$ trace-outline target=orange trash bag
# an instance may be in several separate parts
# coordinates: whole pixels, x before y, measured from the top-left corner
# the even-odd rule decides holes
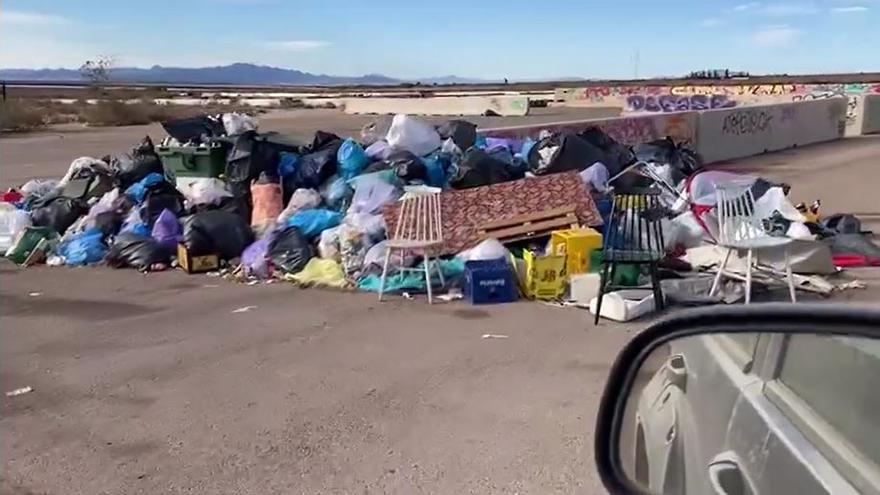
[[[280,184],[276,183],[266,183],[254,182],[251,186],[251,192],[253,205],[251,226],[257,231],[261,231],[273,225],[283,209],[283,203],[282,190]]]

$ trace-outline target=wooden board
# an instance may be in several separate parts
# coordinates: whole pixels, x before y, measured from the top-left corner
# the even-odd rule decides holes
[[[483,224],[478,227],[477,231],[481,239],[495,238],[502,242],[510,242],[548,235],[555,230],[566,228],[575,228],[579,225],[576,213],[576,207],[572,205],[529,214],[519,215],[506,219],[491,221]]]

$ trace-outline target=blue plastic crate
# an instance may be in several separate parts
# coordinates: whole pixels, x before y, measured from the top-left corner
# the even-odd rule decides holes
[[[464,285],[464,296],[473,304],[488,304],[512,302],[517,299],[518,291],[512,270],[506,259],[501,258],[494,260],[481,260],[469,261],[465,263]]]

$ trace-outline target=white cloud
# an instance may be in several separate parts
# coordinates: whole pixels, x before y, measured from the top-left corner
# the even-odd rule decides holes
[[[761,6],[760,2],[750,2],[746,3],[737,5],[730,9],[726,10],[726,12],[745,12],[754,10]]]
[[[708,28],[709,27],[714,27],[718,26],[722,24],[722,21],[718,18],[713,18],[707,18],[700,21],[699,26]]]
[[[751,34],[749,40],[752,45],[769,48],[790,46],[798,40],[803,33],[802,31],[791,27],[787,25],[769,25],[763,27]]]
[[[64,25],[72,23],[69,19],[61,16],[33,12],[15,11],[4,11],[0,10],[0,25],[35,26]]]
[[[870,10],[864,6],[847,6],[845,7],[836,7],[831,9],[832,13],[857,13],[864,12]]]
[[[820,9],[812,5],[804,4],[770,4],[759,10],[759,12],[764,15],[775,17],[783,17],[807,15],[812,15],[820,13]]]
[[[326,41],[312,40],[290,40],[288,41],[273,41],[261,43],[266,49],[292,52],[305,52],[320,49],[328,46],[332,43]]]

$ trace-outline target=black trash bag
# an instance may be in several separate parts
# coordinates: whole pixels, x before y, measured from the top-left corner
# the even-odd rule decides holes
[[[105,258],[106,263],[110,266],[118,268],[125,267],[130,267],[140,270],[146,270],[155,264],[170,264],[171,253],[150,236],[145,236],[130,232],[125,232],[116,236]]]
[[[389,162],[382,160],[378,160],[370,163],[362,170],[360,175],[362,175],[382,171],[391,169]]]
[[[183,235],[182,241],[192,255],[199,255],[217,253],[221,259],[229,260],[239,257],[244,250],[254,239],[250,226],[239,215],[221,210],[211,210],[188,216],[181,219]]]
[[[336,145],[332,145],[318,151],[312,152],[301,156],[298,162],[294,173],[290,175],[290,180],[285,182],[285,187],[288,187],[288,183],[295,188],[307,188],[316,189],[337,172],[337,152],[341,141]]]
[[[821,226],[835,234],[860,234],[862,231],[861,222],[858,218],[851,214],[835,214],[823,218],[819,221]]]
[[[202,115],[194,117],[170,120],[161,123],[164,130],[172,137],[182,144],[190,142],[201,143],[211,142],[212,138],[220,137],[225,135],[225,128],[222,122],[222,119],[217,116]]]
[[[338,148],[341,144],[342,139],[337,135],[332,133],[318,130],[315,134],[311,145],[308,151],[316,151],[324,149],[328,147],[334,147]],[[340,142],[337,145],[336,142]]]
[[[120,155],[113,159],[111,164],[116,173],[116,177],[122,190],[125,190],[134,183],[138,182],[151,173],[165,174],[160,158],[156,153],[152,140],[147,135],[138,146],[134,148],[131,152]]]
[[[386,161],[391,169],[394,169],[396,176],[406,183],[426,183],[428,178],[427,169],[422,159],[410,152],[405,150],[400,150],[390,154]]]
[[[477,134],[477,125],[463,120],[450,120],[436,127],[438,133],[443,140],[451,138],[460,150],[465,151],[475,145]]]
[[[289,274],[299,273],[313,256],[312,249],[308,241],[300,232],[296,227],[287,227],[277,233],[269,246],[268,252],[268,256],[274,266],[278,269]]]
[[[184,212],[184,197],[175,186],[165,180],[148,187],[140,213],[142,221],[151,228],[159,215],[164,209],[168,209],[177,217],[181,216]]]
[[[120,230],[125,218],[124,215],[116,211],[111,210],[100,213],[94,217],[93,224],[92,226],[100,230],[105,240],[109,237],[116,235]]]
[[[880,247],[873,243],[867,236],[857,233],[841,233],[822,240],[830,246],[832,254],[851,254],[860,255],[868,257],[880,258]]]
[[[530,150],[528,158],[530,169],[537,175],[556,173],[574,170],[583,170],[597,162],[604,162],[605,156],[602,150],[579,136],[573,134],[557,135],[547,137],[541,140]],[[556,147],[549,160],[545,161],[538,151],[554,147]]]
[[[758,177],[750,188],[755,199],[759,199],[770,189],[776,187],[782,188],[785,195],[788,195],[791,186],[785,183],[772,182],[764,178]]]
[[[509,181],[513,179],[510,168],[508,164],[491,156],[484,150],[472,147],[465,154],[459,166],[458,174],[450,182],[451,187],[455,189],[465,189]]]
[[[653,162],[660,164],[669,164],[674,172],[673,178],[683,177],[687,177],[702,168],[702,159],[697,153],[682,145],[677,143],[670,137],[636,145],[632,148],[635,156],[638,161]]]
[[[63,235],[68,228],[82,216],[88,213],[89,207],[87,202],[77,198],[55,197],[42,204],[31,212],[31,217],[33,225],[50,227],[60,235]]]
[[[577,135],[602,151],[605,157],[601,161],[609,171],[610,176],[614,176],[636,161],[636,156],[629,147],[618,142],[609,136],[598,127],[589,127]]]

